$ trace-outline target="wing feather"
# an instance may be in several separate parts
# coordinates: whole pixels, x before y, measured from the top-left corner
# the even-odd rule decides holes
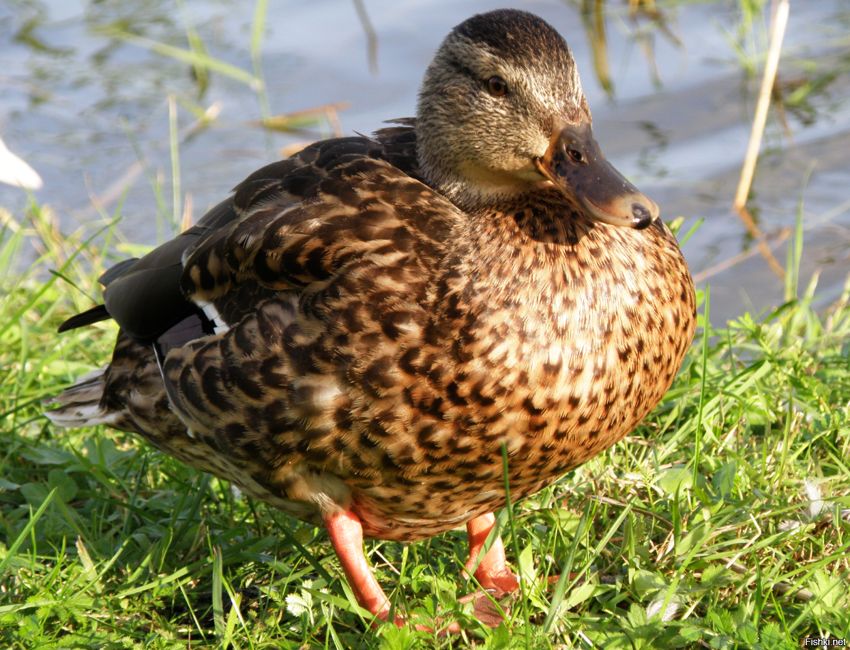
[[[345,274],[360,278],[365,268],[410,264],[408,275],[423,274],[440,259],[442,244],[462,218],[454,206],[422,183],[417,169],[414,125],[410,119],[378,132],[374,139],[361,136],[327,140],[311,145],[294,156],[258,169],[235,188],[233,195],[209,211],[195,226],[138,260],[126,260],[108,270],[102,277],[105,304],[68,320],[63,330],[112,317],[129,337],[140,343],[152,342],[170,332],[198,332],[199,337],[214,329],[202,311],[211,305],[228,327],[247,315],[257,304],[280,293],[314,293]],[[186,318],[200,319],[202,327],[180,325]]]
[[[459,222],[461,214],[454,206],[409,173],[376,156],[376,142],[365,138],[347,138],[328,142],[304,154],[295,165],[273,164],[255,173],[235,189],[234,204],[242,218],[197,245],[185,261],[181,282],[182,291],[197,304],[216,303],[220,311],[225,300],[230,301],[236,288],[247,284],[269,292],[313,292],[340,275],[357,272],[359,266],[371,267],[405,263],[401,259],[413,253],[417,264],[431,267],[440,257],[443,243]],[[401,135],[408,137],[409,126]],[[293,202],[296,192],[301,201]]]

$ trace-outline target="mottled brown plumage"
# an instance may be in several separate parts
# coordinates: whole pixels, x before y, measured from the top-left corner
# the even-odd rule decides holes
[[[469,522],[471,536],[489,521],[485,516],[505,505],[501,446],[507,447],[512,500],[531,495],[624,437],[660,401],[679,368],[695,331],[694,285],[674,238],[657,216],[657,208],[608,165],[591,136],[590,115],[568,47],[550,26],[528,13],[504,10],[474,17],[457,27],[443,43],[426,75],[416,117],[374,135],[323,141],[254,173],[194,228],[140,261],[127,263],[105,277],[105,306],[79,316],[69,327],[112,316],[123,328],[106,371],[52,400],[63,406],[47,415],[66,426],[102,423],[139,434],[162,451],[233,482],[249,494],[301,519],[328,527],[351,582],[360,582],[362,565],[337,526],[359,526],[367,537],[405,541],[423,539]],[[353,585],[362,605],[385,617],[380,588]],[[482,583],[509,575],[500,551],[493,568],[476,575]]]

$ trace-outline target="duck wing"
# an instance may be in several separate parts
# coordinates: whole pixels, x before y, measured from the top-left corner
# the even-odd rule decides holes
[[[294,157],[260,169],[235,188],[234,195],[211,210],[196,226],[140,259],[125,261],[104,274],[104,305],[86,318],[114,317],[122,329],[110,365],[84,397],[65,393],[50,402],[62,406],[50,414],[80,424],[105,422],[117,428],[139,432],[155,446],[203,470],[230,476],[208,464],[213,457],[241,463],[255,458],[266,471],[294,450],[313,428],[325,426],[315,416],[325,406],[321,396],[333,382],[356,381],[380,394],[386,355],[411,337],[418,340],[431,312],[428,307],[437,267],[444,263],[446,245],[464,214],[418,179],[413,128],[404,124],[367,137],[342,138],[313,144]],[[292,429],[281,449],[267,449],[284,428]],[[279,339],[284,329],[295,338],[282,348]],[[203,448],[203,440],[216,454],[184,451]],[[294,403],[281,411],[286,394]],[[192,440],[186,435],[187,427],[199,438]],[[240,434],[250,424],[251,435]]]
[[[70,318],[59,327],[62,332],[112,317],[126,335],[142,345],[160,341],[166,351],[234,324],[252,310],[257,303],[281,291],[300,293],[315,283],[323,283],[349,265],[393,251],[400,256],[415,241],[431,259],[460,214],[455,207],[421,182],[416,164],[413,120],[399,120],[399,125],[377,132],[375,138],[359,136],[316,142],[292,157],[260,168],[234,189],[233,195],[210,210],[196,225],[139,259],[125,260],[102,274],[104,304]]]
[[[411,262],[422,273],[428,273],[442,254],[442,245],[462,216],[456,207],[421,182],[407,164],[413,144],[412,129],[394,129],[383,141],[357,137],[322,142],[300,153],[296,165],[289,160],[269,165],[251,175],[234,190],[233,207],[240,219],[186,250],[181,281],[182,293],[227,326],[241,319],[270,292],[317,293],[354,268],[407,268]],[[407,165],[408,169],[398,168],[391,160]]]

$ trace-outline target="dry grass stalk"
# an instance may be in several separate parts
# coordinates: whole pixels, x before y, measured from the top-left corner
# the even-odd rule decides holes
[[[782,44],[789,14],[790,0],[779,0],[771,32],[770,44],[763,78],[755,113],[750,139],[733,206],[738,213],[751,236],[758,240],[758,248],[774,272],[784,280],[785,273],[762,238],[762,234],[746,207],[746,202],[750,190],[763,134],[773,86],[775,81]]]

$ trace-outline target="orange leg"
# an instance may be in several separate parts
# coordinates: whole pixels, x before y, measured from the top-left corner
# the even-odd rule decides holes
[[[389,613],[390,604],[389,600],[377,581],[365,557],[363,550],[363,533],[360,519],[351,511],[325,516],[324,523],[329,533],[332,545],[338,556],[346,577],[358,603],[365,609],[382,620],[386,620]]]
[[[330,515],[324,518],[324,524],[329,534],[333,546],[338,556],[347,580],[359,604],[382,621],[387,621],[390,608],[389,600],[377,581],[363,553],[363,536],[362,527],[359,517],[350,510],[339,514]],[[461,632],[457,623],[453,623],[446,628],[440,630],[440,634]],[[401,628],[406,623],[403,617],[396,615],[393,622]],[[416,630],[432,632],[432,628],[424,625],[415,625]]]
[[[473,575],[484,590],[494,589],[500,593],[511,593],[520,587],[518,577],[507,568],[504,546],[499,536],[479,564]],[[495,517],[491,512],[473,519],[467,523],[469,546],[469,558],[465,566],[467,571],[471,571],[495,522]]]

